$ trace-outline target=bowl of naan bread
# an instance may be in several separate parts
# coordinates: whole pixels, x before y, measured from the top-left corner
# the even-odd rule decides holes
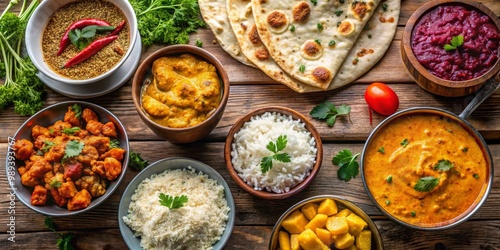
[[[260,1],[238,0],[218,1],[200,0],[199,4],[202,16],[214,34],[222,48],[238,61],[260,69],[271,78],[299,93],[317,92],[332,90],[346,85],[354,81],[371,69],[383,56],[392,42],[397,26],[400,9],[400,1],[395,0],[339,1]]]

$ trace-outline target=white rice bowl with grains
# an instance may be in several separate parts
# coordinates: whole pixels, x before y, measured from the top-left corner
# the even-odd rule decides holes
[[[224,195],[224,187],[205,174],[188,167],[188,169],[167,170],[160,174],[155,174],[140,183],[131,199],[127,215],[123,217],[123,221],[132,229],[137,237],[141,237],[141,248],[146,249],[212,249],[212,245],[219,241],[226,227],[230,209]],[[173,197],[184,195],[188,197],[188,201],[181,207],[176,209],[171,209],[160,204],[159,199],[160,192]]]
[[[310,173],[316,161],[316,157],[317,151],[315,139],[307,129],[302,121],[298,120],[294,120],[292,116],[288,116],[277,112],[267,112],[263,114],[251,117],[250,121],[244,123],[240,130],[234,134],[231,154],[233,167],[237,171],[239,176],[249,185],[258,190],[265,190],[269,192],[280,193],[288,192],[292,188],[304,180]],[[282,135],[286,135],[287,139],[286,148],[278,153],[287,153],[290,157],[292,161],[286,163],[274,160],[272,162],[273,167],[263,175],[260,165],[262,158],[274,154],[265,147],[272,141],[276,142],[277,138]]]

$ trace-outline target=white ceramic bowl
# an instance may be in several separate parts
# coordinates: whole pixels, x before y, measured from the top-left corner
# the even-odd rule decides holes
[[[136,41],[138,35],[137,20],[135,13],[129,1],[125,0],[107,0],[120,8],[126,17],[129,28],[130,35],[129,47],[120,61],[112,68],[108,71],[96,77],[80,80],[71,79],[56,73],[45,63],[42,52],[42,36],[45,28],[50,18],[55,11],[61,7],[75,0],[67,0],[47,1],[49,0],[41,2],[32,15],[28,22],[25,36],[26,48],[29,56],[38,70],[44,75],[56,81],[68,84],[86,84],[95,82],[103,79],[114,73],[125,61],[131,53]]]

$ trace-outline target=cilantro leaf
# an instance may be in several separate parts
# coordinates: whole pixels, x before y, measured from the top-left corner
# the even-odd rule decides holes
[[[188,201],[188,197],[184,195],[178,196],[173,197],[169,195],[165,195],[164,193],[160,193],[159,196],[159,200],[160,204],[169,208],[170,209],[175,209],[183,207],[186,202]]]
[[[414,189],[419,192],[429,192],[436,187],[439,183],[440,179],[432,176],[426,176],[428,177],[424,177],[420,178],[414,186]]]
[[[44,145],[41,149],[42,152],[45,153],[49,151],[52,147],[56,145],[57,144],[51,141],[44,141]]]
[[[77,156],[81,153],[82,149],[83,151],[84,143],[77,140],[71,140],[73,141],[69,141],[66,145],[64,158],[68,158]]]
[[[115,148],[120,148],[120,141],[118,139],[114,138],[113,137],[110,141],[109,149],[110,147],[110,149]]]
[[[73,135],[77,132],[81,130],[81,128],[79,127],[73,127],[71,128],[64,128],[61,132],[68,135]]]
[[[409,143],[409,140],[405,138],[404,140],[400,142],[400,145],[403,146],[404,149]]]
[[[284,153],[278,154],[279,151],[283,151],[285,149],[287,142],[287,136],[285,135],[280,135],[276,141],[276,143],[272,141],[269,142],[266,147],[268,150],[274,153],[272,156],[267,156],[262,158],[260,164],[261,168],[261,172],[264,173],[268,172],[272,167],[272,161],[273,159],[281,162],[290,162],[291,160],[290,156],[286,153]]]
[[[353,178],[357,176],[359,172],[359,164],[356,160],[356,159],[360,154],[360,153],[353,155],[351,151],[346,149],[340,151],[337,155],[333,157],[332,162],[333,164],[338,166],[340,167],[338,171],[337,172],[338,178],[347,182],[348,181]]]
[[[131,150],[129,154],[130,160],[130,161],[129,165],[134,169],[140,171],[142,170],[149,165],[149,163],[148,161],[143,159],[140,154],[132,151]]]
[[[454,165],[453,163],[448,160],[441,159],[443,160],[439,160],[437,164],[433,167],[434,169],[439,171],[440,172],[444,172],[450,170]]]
[[[54,220],[50,217],[45,217],[44,222],[45,226],[49,229],[55,233],[59,234],[59,239],[57,239],[56,243],[58,247],[59,250],[74,250],[74,248],[71,244],[71,240],[74,238],[74,234],[66,234],[58,233],[56,230]]]
[[[51,186],[49,187],[55,188],[59,188],[62,184],[62,182],[58,180],[55,179],[51,181],[49,185]]]
[[[385,154],[385,149],[382,145],[377,151],[383,154]]]
[[[197,39],[196,42],[196,46],[202,48],[203,46],[203,42],[201,40]]]
[[[464,41],[464,37],[461,35],[457,36],[453,36],[451,39],[450,44],[445,44],[443,47],[445,50],[446,51],[448,52],[456,49],[462,45]]]
[[[332,103],[328,102],[324,102],[314,107],[310,112],[310,114],[313,118],[321,120],[326,120],[328,126],[332,127],[335,123],[338,116],[343,115],[349,115],[351,110],[351,107],[345,104],[340,105],[339,107],[334,107],[336,106]]]
[[[79,119],[80,117],[81,119],[82,113],[82,108],[79,104],[75,104],[71,106],[71,110],[75,113],[75,117]]]

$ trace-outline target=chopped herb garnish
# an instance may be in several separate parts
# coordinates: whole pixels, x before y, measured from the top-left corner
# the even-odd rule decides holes
[[[299,67],[299,71],[302,73],[306,72],[305,71],[305,65],[300,65]]]
[[[390,200],[387,200],[385,201],[386,205],[390,205],[391,201],[390,203]]]
[[[419,192],[429,192],[433,190],[439,183],[440,179],[432,176],[426,176],[428,177],[424,177],[420,178],[414,186],[414,189]]]
[[[386,177],[385,181],[388,183],[392,183],[392,181],[393,177],[390,175]]]
[[[331,40],[328,45],[331,46],[333,46],[337,43],[333,40]]]
[[[293,24],[290,28],[290,31],[293,32],[295,31],[295,27]]]
[[[44,141],[44,145],[41,149],[42,153],[45,153],[49,151],[52,147],[56,145],[57,144],[51,141]]]
[[[388,10],[388,6],[385,2],[383,5],[382,3],[382,8],[384,12]]]
[[[383,154],[385,154],[385,150],[383,146],[381,147],[377,150],[377,151]]]
[[[130,167],[131,167],[136,170],[140,171],[142,170],[149,165],[149,163],[148,161],[143,159],[140,154],[132,151],[131,150],[129,154],[130,160]]]
[[[468,151],[468,147],[464,147],[462,150],[464,153]]]
[[[314,107],[310,112],[310,114],[313,118],[321,120],[326,120],[328,126],[332,127],[335,123],[338,116],[343,115],[350,115],[351,107],[345,104],[342,104],[338,107],[334,107],[336,106],[332,103],[328,102],[324,102]]]
[[[355,57],[357,58],[354,58],[353,63],[356,64],[359,62],[359,58]]]
[[[450,44],[445,44],[443,48],[444,48],[444,50],[448,52],[456,49],[462,45],[464,41],[464,37],[461,35],[457,36],[453,36],[450,42]]]
[[[344,10],[336,10],[335,13],[336,16],[338,16],[342,15],[343,11]]]
[[[203,42],[201,40],[197,39],[196,42],[196,46],[201,48],[202,46],[203,48]]]
[[[345,1],[346,0],[339,0],[339,1],[342,5]]]
[[[323,29],[323,25],[321,23],[317,23],[317,26],[318,30],[322,31]]]
[[[400,142],[400,145],[404,146],[402,147],[405,148],[409,143],[408,139],[405,138],[404,140]]]
[[[77,132],[81,130],[81,128],[79,127],[73,127],[71,128],[64,128],[61,132],[68,135],[73,135]]]
[[[410,212],[412,217],[415,217],[416,216],[416,212],[414,211],[412,211]]]
[[[337,24],[337,26],[338,28],[341,24],[340,20]]]
[[[317,0],[311,0],[311,4],[312,2],[316,7],[317,3]]]
[[[371,39],[372,38],[372,34],[368,34],[368,38]]]
[[[437,164],[433,167],[434,169],[439,171],[440,172],[444,172],[449,170],[453,167],[453,163],[448,160],[441,159],[443,160],[439,160]]]
[[[55,180],[55,179],[51,181],[49,185],[51,186],[49,187],[55,188],[59,188],[62,184],[62,182],[58,180]]]
[[[81,119],[82,112],[82,108],[79,104],[75,104],[71,106],[71,110],[75,113],[75,117],[79,119],[80,117]]]
[[[160,193],[159,196],[159,200],[160,204],[169,208],[170,209],[175,209],[183,207],[186,202],[188,201],[188,197],[184,195],[178,196],[173,197],[169,195],[165,195],[164,193]]]
[[[356,160],[356,159],[360,154],[360,153],[353,155],[351,151],[346,149],[340,151],[337,155],[333,157],[332,162],[333,164],[338,166],[340,167],[338,171],[337,172],[338,178],[347,182],[348,181],[353,178],[357,176],[359,172],[359,164]]]
[[[115,148],[120,148],[120,141],[118,139],[114,138],[113,137],[110,141],[109,149],[110,147],[110,149]]]
[[[321,40],[317,39],[313,40],[319,45],[321,45]]]
[[[473,176],[475,179],[479,179],[479,174],[475,173],[474,172]]]
[[[266,173],[267,172],[273,167],[272,162],[273,159],[282,162],[289,162],[291,161],[290,156],[286,153],[279,153],[277,152],[282,151],[285,149],[287,142],[287,136],[285,135],[281,135],[277,138],[276,142],[270,141],[266,147],[268,150],[274,153],[274,155],[270,156],[263,157],[260,164],[262,173]]]

